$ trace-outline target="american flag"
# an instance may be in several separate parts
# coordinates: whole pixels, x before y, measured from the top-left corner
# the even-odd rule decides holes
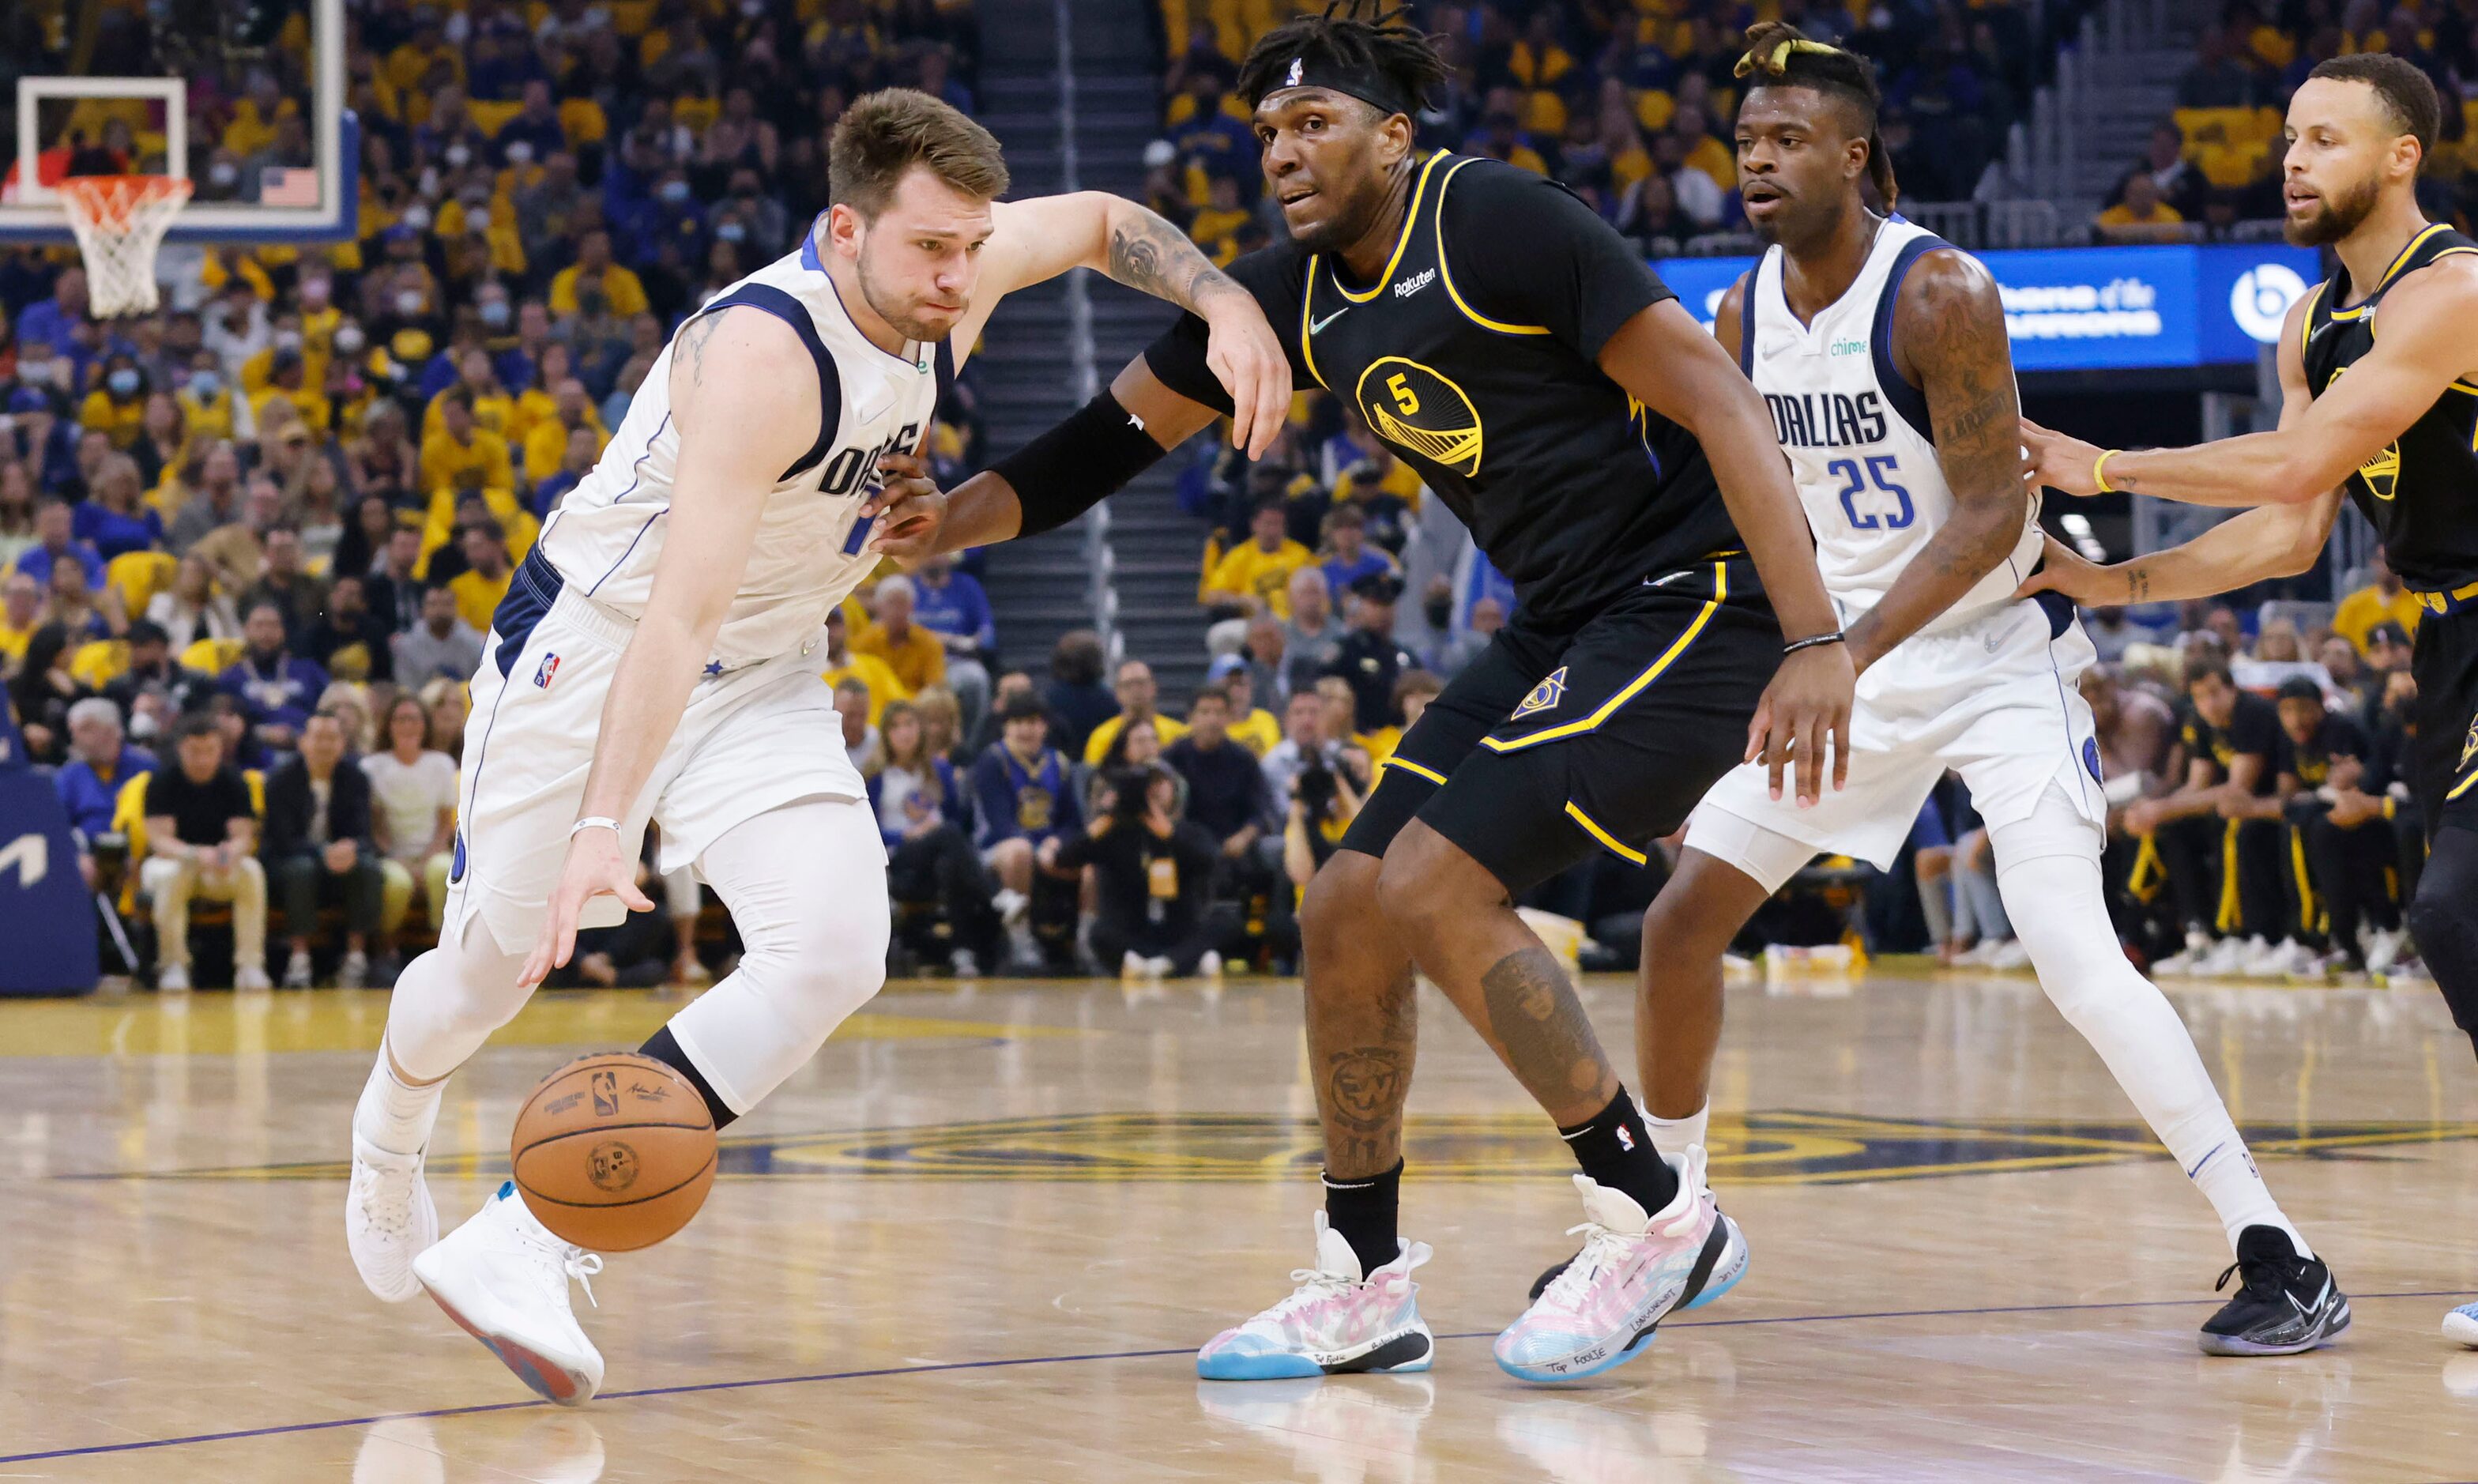
[[[261,169],[259,204],[266,207],[314,209],[319,206],[321,194],[318,173],[315,168],[271,166]]]

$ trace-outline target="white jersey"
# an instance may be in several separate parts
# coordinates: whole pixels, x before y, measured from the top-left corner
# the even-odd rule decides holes
[[[821,384],[822,425],[808,453],[785,471],[769,492],[746,569],[709,656],[709,673],[739,669],[811,642],[827,616],[878,564],[862,546],[870,534],[857,510],[880,482],[877,465],[887,452],[915,449],[954,369],[948,343],[909,343],[898,356],[871,342],[855,326],[819,258],[813,231],[797,250],[755,271],[706,303],[698,315],[740,305],[774,314],[793,327],[808,349]],[[568,494],[535,547],[557,571],[563,586],[631,620],[643,614],[669,525],[680,434],[671,416],[668,381],[677,335],[657,357],[597,465]],[[786,365],[784,374],[810,374],[806,368]]]
[[[1783,289],[1783,251],[1775,245],[1759,261],[1743,300],[1740,361],[1771,410],[1780,442],[1787,453],[1816,542],[1820,571],[1845,625],[1881,600],[1903,568],[1950,516],[1954,501],[1938,464],[1925,394],[1903,378],[1891,360],[1893,311],[1905,274],[1923,253],[1950,245],[1914,224],[1891,218],[1883,225],[1858,275],[1842,296],[1803,326],[1789,309]],[[1928,633],[1964,623],[2009,598],[2035,565],[2042,549],[2036,493],[2010,557],[1926,628]]]

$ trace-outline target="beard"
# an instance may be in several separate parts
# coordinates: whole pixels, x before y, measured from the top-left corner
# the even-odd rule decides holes
[[[2301,221],[2291,217],[2284,221],[2284,237],[2292,246],[2318,247],[2337,243],[2350,235],[2369,216],[2379,200],[2380,183],[2369,179],[2337,196],[2323,195],[2314,214]]]
[[[1321,222],[1304,229],[1291,229],[1292,240],[1308,253],[1338,253],[1366,236],[1383,210],[1389,191],[1389,183],[1383,173],[1371,164],[1369,184],[1337,211]]]
[[[892,327],[911,341],[935,342],[952,331],[954,324],[926,321],[920,317],[918,304],[898,297],[881,289],[871,269],[869,253],[864,249],[855,266],[863,297],[872,310]]]

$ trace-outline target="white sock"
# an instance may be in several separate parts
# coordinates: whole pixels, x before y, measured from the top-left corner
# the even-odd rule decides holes
[[[2008,829],[1996,834],[2000,888],[2012,903],[2011,917],[2044,990],[2071,1025],[2090,1044],[2151,1128],[2218,1214],[2233,1249],[2244,1227],[2263,1223],[2287,1232],[2301,1257],[2314,1253],[2268,1191],[2177,1013],[2162,994],[2127,963],[2106,912],[2097,860],[2063,853],[2008,862]],[[2035,828],[2046,822],[2036,816],[2010,829]]]
[[[354,1131],[380,1148],[397,1154],[417,1154],[427,1144],[443,1097],[444,1079],[418,1087],[409,1087],[395,1075],[384,1046],[358,1103],[354,1118]]]
[[[1644,1114],[1645,1126],[1658,1152],[1665,1156],[1682,1156],[1689,1145],[1705,1144],[1709,1113],[1708,1104],[1689,1117],[1678,1119],[1667,1119]]]

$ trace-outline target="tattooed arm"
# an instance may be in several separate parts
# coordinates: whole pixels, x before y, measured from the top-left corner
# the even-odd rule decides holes
[[[602,713],[578,817],[626,818],[673,734],[738,589],[767,497],[780,472],[806,452],[821,417],[819,383],[813,375],[784,376],[785,365],[806,365],[806,354],[790,326],[770,314],[748,310],[699,315],[682,329],[670,351],[669,388],[678,448],[670,503],[647,603],[620,659]],[[588,901],[614,895],[638,911],[651,908],[634,882],[637,843],[611,829],[592,828],[571,836],[560,882],[519,982],[531,987],[569,956]]]
[[[1287,354],[1252,295],[1217,267],[1173,223],[1136,203],[1106,192],[1086,191],[993,205],[993,226],[972,309],[952,340],[962,361],[1000,296],[1081,266],[1196,314],[1211,331],[1206,362],[1230,394],[1234,406],[1232,442],[1257,457],[1271,444],[1288,415],[1292,390]]]
[[[2187,542],[2113,566],[2095,565],[2050,537],[2044,566],[2021,591],[2055,590],[2086,606],[2121,605],[2212,596],[2268,579],[2300,574],[2310,569],[2322,552],[2342,497],[2336,488],[2308,503],[2266,505],[2239,512]],[[2297,331],[2304,310],[2301,300],[2283,338],[2277,365],[2284,394],[2279,428],[2294,428],[2310,403]]]
[[[2029,498],[2020,479],[2019,411],[2004,314],[1995,283],[1981,264],[1960,252],[1939,250],[1922,256],[1906,280],[1896,304],[1892,347],[1897,365],[1926,395],[1939,465],[1956,505],[1953,514],[1899,573],[1883,599],[1849,629],[1852,659],[1862,670],[1957,602],[2004,560],[2021,537]]]

